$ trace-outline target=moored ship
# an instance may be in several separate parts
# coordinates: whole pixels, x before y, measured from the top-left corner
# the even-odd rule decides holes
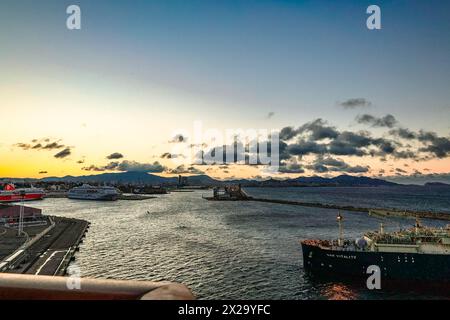
[[[10,183],[6,183],[4,184],[0,184],[0,203],[11,202],[27,201],[40,200],[45,197],[45,192],[41,189],[32,187],[28,188],[16,188],[14,184]]]
[[[343,239],[341,225],[339,239],[330,241],[326,240],[305,240],[301,242],[304,267],[307,272],[318,275],[327,276],[338,279],[345,277],[356,279],[367,279],[369,266],[375,266],[379,268],[381,279],[396,281],[417,281],[427,284],[437,284],[450,285],[450,227],[440,228],[423,227],[417,219],[415,226],[409,229],[386,233],[382,225],[379,231],[368,232],[361,238],[354,241]],[[342,218],[339,214],[338,219],[340,225]]]
[[[72,199],[85,200],[95,200],[114,201],[118,199],[120,193],[116,188],[108,186],[93,186],[86,184],[76,187],[71,189],[68,193],[68,198]]]

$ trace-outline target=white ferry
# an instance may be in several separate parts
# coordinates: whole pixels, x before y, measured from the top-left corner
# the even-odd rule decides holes
[[[120,193],[116,188],[107,186],[92,186],[87,184],[81,185],[83,186],[72,188],[68,193],[68,199],[91,200],[100,200],[113,201],[117,200]]]

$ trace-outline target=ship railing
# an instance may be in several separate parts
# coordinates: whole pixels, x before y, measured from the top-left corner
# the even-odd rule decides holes
[[[13,300],[17,299],[26,300],[193,300],[195,298],[191,291],[183,284],[165,281],[159,282],[128,280],[110,280],[69,277],[43,276],[28,275],[4,273],[0,275],[0,299],[4,299]]]
[[[430,243],[435,243],[439,241],[441,237],[431,236],[416,236],[418,237],[405,238],[401,239],[397,238],[382,238],[376,239],[376,242],[382,244],[410,244],[414,243],[414,245],[417,240],[420,240],[421,242]]]

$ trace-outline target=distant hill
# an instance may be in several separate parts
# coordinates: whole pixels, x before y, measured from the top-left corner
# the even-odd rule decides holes
[[[142,172],[123,172],[119,173],[105,173],[96,175],[80,176],[51,177],[42,178],[41,181],[50,182],[58,182],[62,181],[71,182],[78,182],[87,183],[91,182],[102,183],[133,183],[152,184],[156,185],[161,184],[177,184],[178,178],[174,177],[168,178]]]
[[[336,177],[330,178],[326,178],[317,176],[307,177],[299,177],[294,179],[282,180],[271,179],[257,183],[262,186],[394,186],[398,185],[398,184],[380,179],[371,178],[362,176],[361,177],[355,176],[345,175],[341,175]]]
[[[450,184],[441,182],[427,182],[429,183],[425,183],[424,185],[430,187],[440,187],[444,186],[446,187],[450,187]]]
[[[193,176],[189,176],[188,178],[188,181],[190,185],[213,185],[222,184],[223,182],[224,181],[217,180],[208,176],[209,175],[197,175]],[[177,180],[179,179],[175,178],[177,182]]]
[[[237,179],[231,180],[218,180],[206,175],[196,175],[187,177],[189,185],[196,185],[209,186],[229,184],[240,184],[243,186],[266,187],[315,186],[394,186],[398,184],[380,179],[359,176],[342,175],[337,177],[327,178],[317,176],[307,177],[300,177],[292,179],[283,179],[285,180],[271,178],[266,180],[258,181],[260,180]],[[161,185],[175,185],[179,182],[177,177],[163,177],[143,172],[121,172],[119,173],[104,173],[95,175],[79,176],[49,177],[38,179],[8,179],[13,181],[36,182],[36,181],[51,182],[67,182],[90,183],[104,183],[111,184],[118,183],[125,184],[129,183],[136,184]]]
[[[395,183],[386,181],[381,179],[371,178],[363,176],[359,177],[356,176],[342,175],[335,178],[332,178],[333,181],[340,185],[355,186],[393,186],[398,185]]]

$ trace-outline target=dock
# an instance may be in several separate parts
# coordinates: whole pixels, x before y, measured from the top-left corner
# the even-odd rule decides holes
[[[22,244],[13,252],[0,262],[0,272],[39,275],[62,276],[66,274],[66,271],[86,233],[89,227],[89,222],[82,220],[58,217],[47,216],[48,224],[44,227],[29,227],[24,229],[27,236],[26,241]],[[12,239],[21,239],[12,234]]]
[[[250,200],[251,198],[242,188],[240,184],[236,185],[229,185],[221,187],[217,187],[213,188],[213,195],[212,197],[206,196],[201,196],[205,199],[211,201],[239,201]]]

